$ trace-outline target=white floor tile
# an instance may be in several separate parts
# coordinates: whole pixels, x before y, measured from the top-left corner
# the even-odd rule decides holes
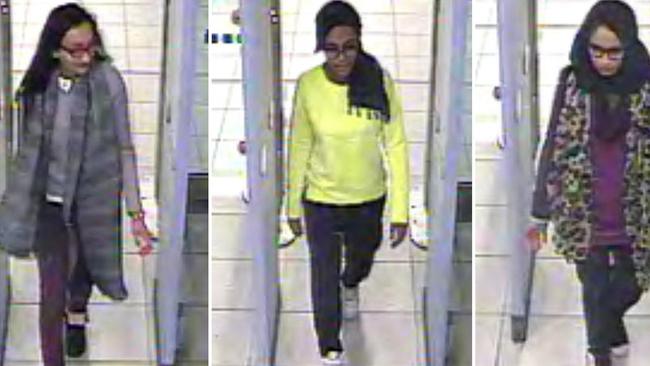
[[[252,316],[250,312],[244,311],[239,311],[235,312],[229,311],[212,311],[213,334],[212,343],[213,355],[212,364],[215,366],[222,366],[245,365],[248,358]]]
[[[475,366],[493,366],[496,358],[499,344],[500,331],[502,327],[503,318],[498,316],[494,316],[476,315],[474,322],[474,333],[476,361]]]
[[[527,341],[523,344],[514,344],[510,339],[508,324],[500,345],[501,356],[499,366],[513,365],[532,366],[539,366],[551,364],[561,366],[574,366],[584,364],[586,347],[584,341],[584,334],[583,321],[577,317],[551,317],[537,318],[530,319],[530,326]]]
[[[145,324],[145,307],[121,305],[90,305],[89,312],[91,322],[88,329],[88,346],[87,359],[99,361],[106,360],[131,361],[152,361],[148,348],[148,341],[146,327],[135,327],[129,325],[136,324]],[[37,319],[38,309],[37,305],[12,305],[10,311],[9,330],[6,355],[7,361],[40,361],[40,343],[38,333]],[[121,318],[119,322],[114,321]]]
[[[409,366],[417,364],[416,351],[416,330],[413,315],[409,315],[397,313],[386,313],[378,314],[364,313],[358,322],[345,323],[342,338],[348,359],[353,365],[376,366],[402,365]],[[299,314],[285,313],[281,315],[280,332],[277,366],[319,365],[317,343],[312,324],[312,314]]]
[[[476,273],[475,279],[476,313],[482,313],[498,314],[504,311],[505,298],[509,283],[508,276],[508,261],[507,257],[477,257],[475,260],[475,265],[474,269]]]
[[[229,261],[213,260],[212,267],[213,274],[212,285],[212,305],[213,309],[221,310],[242,309],[253,309],[252,299],[253,295],[251,290],[253,278],[253,263],[250,261]]]
[[[211,257],[221,259],[243,259],[251,257],[250,251],[243,236],[245,223],[243,215],[218,215],[212,215],[213,239],[211,250]]]
[[[531,303],[531,313],[537,315],[582,315],[582,305],[581,286],[575,270],[575,266],[567,263],[563,260],[559,259],[557,260],[537,260],[535,264],[535,273]]]

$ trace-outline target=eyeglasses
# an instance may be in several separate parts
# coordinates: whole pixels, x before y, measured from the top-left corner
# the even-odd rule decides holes
[[[83,48],[69,48],[62,45],[61,44],[60,49],[64,51],[74,59],[80,59],[87,55],[91,58],[95,56],[99,52],[99,48],[96,44],[91,44],[90,46]]]
[[[623,59],[624,55],[624,50],[619,47],[609,48],[605,48],[595,44],[589,44],[589,52],[591,57],[597,59],[606,58],[611,61],[619,61]]]
[[[331,44],[326,44],[323,49],[323,50],[327,59],[335,59],[342,55],[346,58],[350,59],[356,56],[359,51],[359,46],[355,44],[351,44],[345,45],[340,49],[337,45]]]

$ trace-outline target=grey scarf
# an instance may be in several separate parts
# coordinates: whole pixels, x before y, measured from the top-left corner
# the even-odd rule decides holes
[[[87,263],[92,280],[104,294],[114,299],[124,299],[127,295],[122,276],[121,194],[122,190],[122,180],[120,154],[115,125],[115,108],[112,101],[107,79],[115,74],[107,71],[113,66],[106,63],[99,63],[92,68],[89,73],[78,81],[77,89],[88,98],[82,98],[74,108],[71,117],[63,208],[65,222],[76,238]],[[22,109],[23,140],[16,158],[11,162],[7,186],[0,203],[0,247],[13,256],[24,257],[34,252],[38,213],[45,194],[50,139],[57,102],[56,74],[52,80],[45,93],[19,99]]]

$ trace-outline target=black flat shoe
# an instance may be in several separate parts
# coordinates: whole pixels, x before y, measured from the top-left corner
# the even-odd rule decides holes
[[[66,353],[68,357],[76,358],[81,356],[85,353],[87,344],[86,337],[86,325],[66,324],[66,330],[65,334],[66,342]]]

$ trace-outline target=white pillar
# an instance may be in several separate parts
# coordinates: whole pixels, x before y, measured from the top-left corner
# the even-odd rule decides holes
[[[450,287],[453,276],[453,252],[457,195],[458,166],[462,152],[462,111],[464,92],[465,57],[468,51],[467,34],[469,28],[470,0],[440,0],[436,24],[441,24],[437,31],[436,72],[435,78],[434,123],[439,125],[434,128],[433,139],[439,148],[430,150],[434,153],[440,151],[443,159],[430,159],[434,162],[440,160],[443,164],[433,164],[430,168],[428,195],[428,201],[431,213],[428,226],[430,234],[429,255],[427,264],[426,291],[427,340],[428,362],[430,366],[444,366],[448,350]]]
[[[183,250],[185,239],[188,175],[190,166],[191,134],[190,122],[193,118],[195,95],[195,87],[197,38],[196,25],[199,3],[195,1],[172,0],[169,6],[169,24],[167,29],[170,48],[166,56],[168,69],[163,71],[167,74],[164,125],[162,132],[164,148],[161,158],[161,173],[159,221],[160,233],[160,246],[156,274],[156,307],[158,338],[157,344],[159,365],[173,365],[179,341],[178,337],[181,296],[181,284],[183,273]]]
[[[512,318],[511,336],[517,341],[523,341],[526,333],[534,259],[534,255],[525,242],[525,231],[529,221],[532,196],[535,142],[538,129],[537,122],[535,67],[536,52],[534,32],[534,6],[531,1],[511,0],[498,0],[498,25],[501,89],[503,146],[503,161],[506,174],[507,220],[506,243],[510,253],[509,284],[509,311]]]
[[[246,234],[245,239],[252,249],[253,269],[253,300],[254,308],[250,357],[249,364],[256,366],[271,366],[274,362],[274,358],[279,310],[278,256],[277,247],[280,193],[278,189],[279,168],[281,163],[281,154],[277,153],[282,142],[277,133],[282,127],[278,117],[280,107],[276,94],[279,89],[279,66],[278,39],[274,40],[278,24],[272,24],[273,0],[261,0],[259,1],[241,1],[241,19],[243,42],[243,84],[245,116],[245,128],[247,148],[247,180],[250,200],[246,217]]]

